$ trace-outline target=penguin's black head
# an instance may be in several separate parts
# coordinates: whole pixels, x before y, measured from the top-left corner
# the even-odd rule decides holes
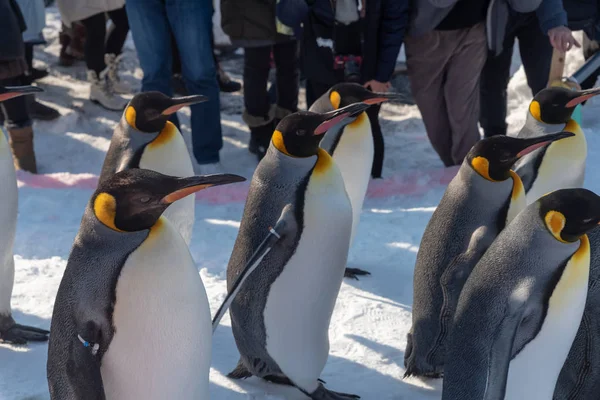
[[[225,174],[220,174],[182,178],[164,175],[150,170],[140,169],[129,169],[117,173],[99,185],[91,200],[91,206],[97,219],[108,227],[116,231],[133,232],[151,228],[157,221],[170,204],[195,192],[209,187],[244,181],[246,179],[237,175]]]
[[[153,91],[140,93],[134,96],[128,105],[125,111],[125,118],[130,126],[142,132],[151,133],[160,132],[166,123],[170,116],[183,107],[207,101],[207,97],[200,95],[189,96],[177,98],[171,98],[159,92]]]
[[[309,157],[317,154],[319,146],[324,134],[331,128],[340,123],[345,125],[353,121],[361,113],[370,106],[363,103],[356,103],[343,108],[326,113],[321,114],[307,111],[302,111],[286,116],[277,126],[272,138],[273,145],[281,152],[292,157]]]
[[[33,86],[22,86],[6,87],[0,86],[0,102],[24,95],[36,93],[45,91],[39,87]]]
[[[332,86],[329,92],[329,100],[334,110],[335,109],[341,108],[355,103],[362,102],[369,105],[379,104],[389,100],[399,100],[401,95],[394,93],[375,93],[368,90],[361,85],[356,83],[343,82]]]
[[[600,87],[582,91],[578,91],[560,87],[549,87],[538,92],[530,104],[529,109],[530,114],[538,121],[548,124],[566,124],[570,119],[577,105],[596,95],[600,94]]]
[[[538,199],[540,216],[546,227],[557,240],[564,242],[575,242],[580,239],[583,235],[597,226],[600,222],[600,197],[593,192],[589,190],[581,188],[575,189],[563,189],[552,192]]]
[[[484,139],[475,144],[468,154],[467,159],[470,166],[481,176],[490,181],[504,181],[510,177],[510,171],[514,163],[523,156],[554,141],[573,136],[575,134],[568,132],[561,132],[559,133],[546,135],[538,137],[525,139],[500,135]]]

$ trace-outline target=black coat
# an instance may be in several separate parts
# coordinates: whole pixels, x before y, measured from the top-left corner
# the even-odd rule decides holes
[[[600,40],[600,34],[599,24],[600,14],[600,0],[563,0],[563,6],[567,14],[569,26],[570,30],[584,30],[588,37],[594,40]]]
[[[13,0],[0,0],[0,61],[14,61],[24,56],[24,45],[22,39],[22,32],[26,30],[26,25],[18,4]]]
[[[409,16],[409,0],[366,0],[366,16],[362,21],[362,34],[363,38],[362,49],[363,62],[361,70],[363,82],[373,79],[383,82],[389,81],[395,68],[397,57],[401,47],[408,24]],[[334,25],[334,12],[330,0],[316,0],[310,9],[310,13],[304,23],[302,54],[304,72],[307,78],[328,84],[332,84],[340,80],[340,75],[333,72],[333,53],[330,47],[317,44],[317,38],[326,39],[331,39]]]

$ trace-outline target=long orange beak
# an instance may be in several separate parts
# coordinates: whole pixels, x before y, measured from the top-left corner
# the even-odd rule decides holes
[[[24,95],[26,95],[34,93],[43,92],[44,90],[38,87],[34,86],[15,86],[13,87],[0,87],[0,102],[4,101]]]
[[[213,174],[215,175],[197,176],[180,179],[180,184],[176,190],[166,195],[161,201],[163,203],[170,204],[189,195],[212,186],[216,186],[245,181],[246,179],[240,176],[232,174]]]
[[[209,99],[208,97],[201,95],[195,95],[191,96],[188,96],[176,98],[171,99],[173,104],[173,105],[162,111],[162,115],[172,115],[183,107],[188,106],[199,103],[208,101]]]

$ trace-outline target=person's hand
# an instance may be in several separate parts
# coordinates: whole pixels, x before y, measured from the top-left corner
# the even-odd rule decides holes
[[[370,80],[364,84],[364,87],[374,92],[387,92],[391,86],[390,82],[385,82],[383,83],[376,80]]]
[[[571,49],[573,45],[580,48],[581,46],[574,37],[570,29],[564,26],[561,26],[550,29],[548,33],[551,45],[556,49],[560,51],[566,52]]]

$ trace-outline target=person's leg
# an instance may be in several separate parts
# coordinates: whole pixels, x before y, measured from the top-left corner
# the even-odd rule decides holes
[[[249,146],[249,151],[257,155],[260,160],[263,157],[268,147],[270,139],[274,129],[275,109],[271,107],[267,91],[267,84],[270,68],[270,56],[271,46],[263,46],[261,47],[244,48],[244,70],[243,74],[244,94],[244,111],[243,118],[250,129],[251,135]]]
[[[517,34],[522,62],[527,79],[528,85],[531,88],[533,97],[547,86],[552,60],[553,48],[550,43],[548,36],[543,34],[539,26],[539,22],[534,12],[526,19]]]
[[[306,96],[307,108],[310,108],[315,101],[317,100],[331,88],[335,83],[327,84],[310,79],[306,79],[305,83],[306,91]]]
[[[27,101],[26,96],[21,96],[0,103],[0,108],[4,116],[4,124],[7,130],[9,138],[9,142],[13,156],[14,165],[17,170],[25,170],[33,173],[37,173],[37,165],[34,150],[32,122],[28,112]],[[4,80],[0,80],[0,85],[5,86],[18,86],[23,84],[21,76]]]
[[[598,52],[600,46],[597,41],[590,39],[584,32],[583,36],[582,51],[586,62],[593,56]],[[590,89],[594,87],[600,75],[600,67],[594,71],[585,79],[580,83],[581,89],[584,90]]]
[[[121,54],[123,46],[125,42],[130,29],[126,8],[122,6],[122,8],[108,12],[108,14],[114,26],[109,35],[106,41],[106,53],[118,55]]]
[[[82,22],[86,29],[86,38],[84,50],[85,58],[87,69],[96,72],[99,76],[106,66],[104,60],[105,49],[106,21],[104,13],[99,13],[83,20]]]
[[[298,49],[296,40],[288,42],[280,43],[273,46],[273,53],[276,70],[277,110],[276,115],[277,119],[281,119],[287,115],[298,110],[299,76]]]
[[[446,33],[434,31],[420,37],[405,37],[405,48],[407,60],[407,70],[413,95],[423,119],[429,140],[445,166],[451,166],[455,164],[452,157],[451,149],[452,145],[450,124],[444,92],[445,73],[446,65],[454,49],[448,41],[442,45],[442,35]]]
[[[374,178],[381,178],[384,158],[384,140],[379,120],[379,112],[382,106],[378,105],[372,105],[367,111],[373,136],[374,146],[374,157],[372,166],[371,175]]]
[[[448,64],[444,94],[447,106],[447,112],[452,134],[452,158],[455,164],[461,164],[464,158],[473,146],[480,138],[478,126],[480,99],[480,75],[486,60],[487,50],[485,26],[481,23],[456,35],[453,41],[457,46]]]
[[[173,90],[171,85],[172,69],[172,59],[168,55],[172,54],[171,41],[171,31],[164,1],[160,0],[127,0],[126,7],[130,28],[143,74],[141,92],[152,91],[158,91],[168,96],[173,96]],[[179,127],[179,123],[176,113],[169,119]]]
[[[503,46],[503,50],[497,57],[491,52],[489,52],[481,74],[480,83],[480,108],[479,121],[484,131],[484,137],[490,137],[496,135],[506,135],[507,131],[506,117],[507,115],[507,88],[510,77],[510,67],[512,59],[514,42],[514,33],[508,32]]]
[[[182,68],[182,72],[189,94],[201,94],[210,98],[207,102],[191,106],[192,115],[191,119],[193,152],[198,164],[210,164],[219,162],[219,152],[223,145],[220,117],[220,101],[216,70],[212,53],[211,37],[213,4],[211,0],[181,0],[174,2],[167,2],[167,16],[178,46]],[[170,51],[163,53],[169,55]]]

